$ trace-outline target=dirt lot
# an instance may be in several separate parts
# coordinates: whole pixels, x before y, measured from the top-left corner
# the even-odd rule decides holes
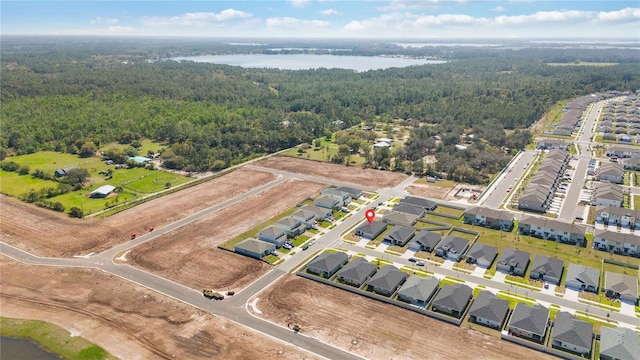
[[[414,195],[425,197],[429,197],[435,199],[439,199],[444,200],[450,192],[453,193],[452,189],[450,188],[443,187],[425,184],[411,184],[406,190],[410,193]]]
[[[112,354],[124,360],[170,358],[185,359],[309,359],[314,357],[303,351],[286,345],[221,318],[210,315],[205,312],[97,270],[26,266],[0,255],[0,265],[2,270],[0,299],[2,303],[0,316],[8,317],[45,320],[56,324],[103,347]]]
[[[253,228],[258,224],[267,221],[285,211],[307,197],[312,196],[327,186],[307,181],[291,180],[198,220],[186,226],[134,248],[127,257],[134,264],[161,276],[168,278],[195,289],[208,288],[223,290],[237,290],[264,274],[272,267],[263,262],[218,249],[217,245]]]
[[[398,307],[373,300],[293,275],[288,275],[259,296],[257,307],[265,318],[286,326],[288,322],[300,324],[303,333],[368,358],[377,359],[419,359],[423,358],[438,359],[555,359],[541,353],[469,329],[457,327]]]
[[[246,169],[241,169],[202,184],[145,203],[105,219],[74,220],[65,215],[38,208],[0,194],[1,205],[0,210],[0,237],[3,241],[38,255],[46,256],[70,257],[75,255],[101,251],[128,240],[131,232],[144,233],[147,227],[157,228],[236,196],[275,179],[274,174]]]
[[[408,177],[404,174],[387,171],[382,171],[371,169],[364,169],[357,167],[348,167],[341,165],[288,157],[271,157],[255,162],[256,165],[297,173],[302,173],[326,178],[334,180],[348,182],[374,188],[382,188],[394,186]]]

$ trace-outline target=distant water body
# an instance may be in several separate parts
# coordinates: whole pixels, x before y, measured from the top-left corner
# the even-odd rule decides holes
[[[0,360],[13,360],[17,359],[24,360],[60,360],[62,358],[41,348],[40,346],[31,340],[27,339],[19,339],[7,337],[0,337],[1,350],[0,353]]]
[[[286,70],[301,70],[327,68],[351,69],[359,72],[396,67],[406,67],[415,65],[436,64],[445,63],[445,61],[397,57],[361,56],[346,56],[324,55],[302,54],[284,54],[278,55],[256,54],[236,54],[234,55],[209,55],[171,58],[170,60],[179,61],[185,60],[189,61],[231,65],[247,68],[274,68]]]

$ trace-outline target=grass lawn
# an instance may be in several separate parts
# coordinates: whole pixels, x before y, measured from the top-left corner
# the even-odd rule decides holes
[[[455,216],[459,218],[463,216],[464,210],[461,210],[450,207],[440,205],[439,204],[434,211],[434,213],[441,214],[443,214]]]
[[[305,235],[300,235],[298,236],[292,240],[292,244],[297,247],[300,246],[310,238],[309,236]]]
[[[389,246],[387,249],[387,250],[392,251],[398,253],[404,254],[408,249],[409,245],[409,243],[405,244],[407,245],[401,247],[396,245]]]
[[[436,186],[446,188],[453,188],[456,184],[456,182],[449,180],[438,180],[434,182],[428,182],[425,177],[420,177],[413,183],[420,184],[427,184],[432,186]]]
[[[99,346],[92,343],[81,337],[73,336],[66,330],[53,324],[44,321],[16,319],[2,317],[0,320],[0,333],[4,336],[22,338],[29,338],[35,341],[50,351],[60,355],[64,358],[74,360],[76,359],[81,360],[118,359]]]
[[[261,259],[270,264],[272,264],[278,261],[280,257],[272,255],[268,255],[264,257]]]
[[[518,276],[506,275],[505,279],[511,281],[522,284],[532,287],[539,288],[541,289],[543,287],[543,283],[542,282],[533,280],[527,277],[523,278]]]
[[[323,139],[323,146],[319,148],[313,146],[302,153],[299,153],[299,147],[292,148],[282,152],[280,155],[284,156],[327,162],[338,153],[338,145],[327,141]],[[364,157],[359,154],[352,153],[349,158],[350,164],[353,165],[362,165],[365,161]],[[325,150],[325,144],[327,147]]]
[[[475,239],[477,235],[459,231],[453,230],[452,230],[449,235],[459,237],[465,239],[467,239],[471,241],[475,240]]]
[[[281,253],[286,254],[290,253],[290,250],[283,247],[279,248],[276,250]]]
[[[149,151],[153,151],[154,153],[158,152],[163,148],[167,146],[167,144],[155,142],[149,139],[140,140],[142,146],[138,150],[140,156],[146,157]],[[111,148],[119,148],[123,150],[127,149],[131,144],[110,143],[103,146],[99,148],[99,151],[106,151]]]
[[[590,292],[582,291],[579,294],[579,298],[580,298],[592,301],[596,303],[619,309],[621,306],[619,302],[614,302],[607,299],[604,293],[596,294]]]
[[[588,315],[581,311],[576,311],[574,315],[580,320],[589,322],[593,324],[593,332],[600,335],[600,330],[602,326],[605,326],[613,328],[617,328],[617,322],[612,321],[608,322],[606,318],[602,319],[589,314]]]

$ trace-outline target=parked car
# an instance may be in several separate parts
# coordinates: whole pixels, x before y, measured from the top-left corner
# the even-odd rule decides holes
[[[410,262],[414,262],[414,264],[417,260],[414,258],[409,258],[408,261]]]
[[[310,241],[312,242],[309,242],[308,246],[313,246],[315,243],[315,241]]]
[[[423,261],[419,261],[415,264],[418,266],[425,266],[425,263]]]
[[[309,245],[305,245],[302,249],[303,250],[307,250],[309,247]]]

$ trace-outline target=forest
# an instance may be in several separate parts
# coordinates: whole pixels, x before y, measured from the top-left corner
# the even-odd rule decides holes
[[[446,59],[448,63],[361,72],[338,69],[298,70],[254,69],[202,63],[169,61],[165,57],[199,53],[214,53],[224,46],[185,40],[160,42],[141,39],[25,39],[3,38],[0,79],[2,83],[0,96],[2,125],[0,137],[0,157],[46,150],[79,153],[85,144],[92,143],[97,147],[110,142],[130,143],[143,137],[168,143],[162,156],[169,167],[191,171],[219,170],[250,158],[312,141],[338,129],[331,123],[339,119],[348,127],[375,120],[396,119],[417,121],[428,126],[415,128],[401,155],[404,160],[412,162],[427,154],[435,154],[441,164],[432,169],[469,182],[485,182],[491,172],[507,161],[499,149],[504,146],[517,148],[532,139],[526,129],[557,101],[596,92],[612,90],[633,91],[640,89],[640,55],[632,50],[621,49],[613,51],[553,48],[441,49],[410,50],[412,55]],[[437,148],[429,139],[437,133],[444,139],[461,135],[471,129],[477,136],[468,152],[443,151],[449,143]],[[406,51],[396,47],[358,44],[352,47],[361,55]],[[615,66],[548,66],[548,62],[577,60],[615,62]],[[503,129],[520,131],[506,133]]]

